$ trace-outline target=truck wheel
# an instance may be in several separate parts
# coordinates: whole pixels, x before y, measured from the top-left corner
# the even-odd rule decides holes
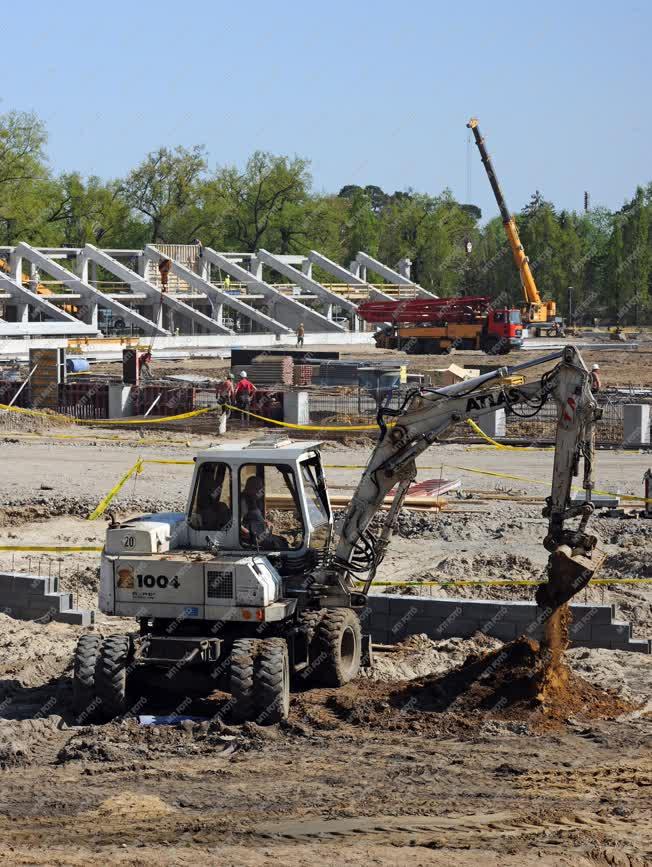
[[[480,347],[482,351],[488,354],[496,354],[497,351],[496,348],[499,341],[495,336],[491,337],[482,338]]]
[[[232,714],[235,720],[242,721],[251,719],[255,716],[256,706],[254,688],[254,664],[258,651],[259,642],[254,639],[241,639],[234,641],[231,653],[230,676],[230,689],[233,701]]]
[[[89,709],[96,697],[95,684],[95,671],[98,653],[101,642],[101,636],[89,633],[81,636],[77,644],[74,655],[74,669],[72,682],[73,690],[73,707],[76,714],[85,714],[89,721],[93,711]]]
[[[261,724],[274,724],[286,719],[289,714],[290,692],[290,680],[288,647],[286,641],[281,638],[271,638],[263,641],[256,663],[255,672],[255,685],[257,696],[257,702],[260,713],[257,719]]]
[[[316,679],[321,683],[328,686],[342,686],[357,676],[360,668],[361,656],[361,629],[359,619],[353,610],[345,608],[327,610],[318,628],[318,644],[319,654],[323,659],[316,672]]]
[[[108,719],[122,715],[126,709],[127,667],[130,653],[130,638],[126,635],[111,635],[102,642],[98,654],[95,672],[95,683],[97,695],[101,702],[101,714]]]

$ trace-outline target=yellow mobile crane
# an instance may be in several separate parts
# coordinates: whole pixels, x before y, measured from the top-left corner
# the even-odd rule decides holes
[[[482,161],[499,208],[504,227],[520,276],[526,302],[521,309],[523,323],[538,335],[545,333],[564,334],[564,321],[556,315],[556,302],[552,300],[542,300],[540,295],[519,235],[515,220],[508,208],[494,170],[493,165],[480,132],[477,118],[471,118],[467,124],[468,128],[472,130]]]

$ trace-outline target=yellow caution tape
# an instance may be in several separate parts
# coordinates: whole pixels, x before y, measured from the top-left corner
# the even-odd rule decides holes
[[[204,408],[173,416],[150,418],[104,419],[81,419],[73,417],[64,416],[54,412],[50,413],[0,404],[0,410],[14,411],[26,414],[37,415],[52,419],[58,417],[70,423],[85,425],[107,426],[124,425],[128,426],[167,423],[186,420],[217,411],[221,412],[223,408],[232,410],[267,423],[294,430],[323,431],[378,431],[378,424],[362,425],[334,426],[300,425],[271,419],[234,406],[228,405]],[[387,426],[391,426],[394,422],[390,422]]]
[[[142,463],[144,464],[179,465],[191,465],[195,463],[195,461],[191,460],[160,459],[143,459]]]
[[[550,481],[539,480],[515,475],[479,469],[446,464],[449,468],[506,479],[548,486],[550,485]],[[643,503],[652,502],[652,499],[646,499],[642,497],[634,495],[617,494],[611,491],[593,489],[592,493],[600,495],[616,497],[622,500],[633,501]],[[581,492],[586,489],[578,486],[572,486],[571,490]]]
[[[247,415],[253,418],[285,428],[295,430],[324,431],[378,431],[378,424],[362,425],[336,426],[300,425],[267,418],[231,405],[225,404],[225,408]],[[389,422],[388,427],[396,423],[394,422]]]
[[[471,419],[467,417],[466,422],[474,432],[482,438],[493,447],[502,450],[530,451],[537,450],[553,450],[553,447],[521,446],[514,446],[500,443],[490,437]]]
[[[47,545],[0,545],[0,552],[44,552],[61,554],[62,553],[98,553],[104,549],[100,546],[69,546]]]
[[[136,462],[122,477],[119,481],[107,494],[100,502],[94,511],[89,515],[88,520],[94,520],[101,516],[117,493],[118,493],[126,482],[135,474],[141,474],[143,466],[143,461],[140,457]]]

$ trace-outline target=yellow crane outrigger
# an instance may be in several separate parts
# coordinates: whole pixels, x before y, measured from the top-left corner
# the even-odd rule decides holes
[[[564,329],[563,321],[556,313],[556,302],[552,300],[542,300],[540,295],[526,255],[518,233],[516,222],[508,208],[494,170],[492,162],[479,129],[477,118],[471,118],[467,124],[468,128],[472,130],[482,161],[499,208],[504,227],[520,277],[526,303],[520,308],[524,325],[529,326],[536,332],[548,332],[563,333]]]

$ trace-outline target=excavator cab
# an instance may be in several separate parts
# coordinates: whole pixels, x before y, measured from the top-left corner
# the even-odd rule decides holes
[[[191,548],[211,547],[231,551],[277,553],[291,559],[301,558],[309,549],[322,548],[329,543],[332,524],[332,515],[324,478],[318,442],[293,442],[286,437],[265,436],[243,445],[237,443],[212,448],[198,455],[187,511],[188,541]]]

